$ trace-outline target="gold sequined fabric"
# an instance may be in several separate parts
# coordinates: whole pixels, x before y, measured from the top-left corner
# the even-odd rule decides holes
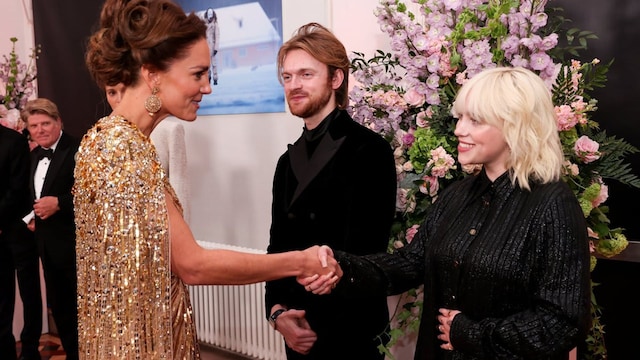
[[[177,205],[181,207],[163,171],[152,143],[137,127],[119,115],[101,118],[85,135],[76,156],[75,181],[73,189],[77,238],[78,305],[78,323],[80,355],[82,359],[200,359],[188,290],[185,284],[170,271],[170,247],[168,215],[165,200],[165,190],[169,191]]]

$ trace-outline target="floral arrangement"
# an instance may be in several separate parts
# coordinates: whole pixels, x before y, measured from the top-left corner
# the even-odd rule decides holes
[[[29,61],[26,65],[20,61],[15,50],[15,43],[19,40],[13,36],[10,40],[12,43],[12,49],[8,56],[3,54],[3,60],[0,64],[0,89],[4,88],[4,94],[0,94],[0,124],[20,132],[24,129],[24,125],[20,117],[20,111],[31,97],[36,91],[36,85],[35,81],[37,77],[36,66],[35,61],[40,51],[39,46],[32,50]]]
[[[597,101],[588,92],[604,85],[611,62],[604,64],[597,59],[584,63],[574,59],[565,61],[564,55],[578,56],[578,51],[585,49],[587,40],[596,36],[590,32],[562,28],[569,21],[561,16],[561,9],[546,9],[547,0],[413,0],[412,9],[421,15],[417,18],[402,1],[382,0],[375,11],[382,31],[389,35],[392,54],[379,50],[368,60],[359,52],[352,57],[352,72],[358,83],[350,92],[350,113],[354,119],[384,136],[394,149],[399,185],[397,204],[397,217],[392,229],[389,252],[411,242],[431,203],[437,198],[439,191],[450,183],[478,170],[474,168],[462,168],[455,162],[457,141],[453,133],[455,122],[449,112],[459,87],[483,69],[498,66],[521,66],[534,71],[544,80],[552,92],[558,120],[558,129],[566,158],[564,180],[571,186],[580,203],[587,221],[592,253],[592,271],[596,264],[596,255],[611,257],[623,251],[628,244],[622,228],[610,228],[607,205],[608,189],[605,181],[614,180],[635,187],[640,187],[640,179],[632,173],[624,157],[639,150],[623,140],[607,135],[590,116],[597,108]],[[421,289],[407,293],[410,301],[395,313],[389,335],[392,340],[380,349],[392,357],[389,350],[399,338],[417,329],[421,304]],[[592,296],[592,330],[587,342],[587,348],[593,358],[607,358],[602,325],[599,321],[600,309]],[[567,42],[561,47],[560,40]]]

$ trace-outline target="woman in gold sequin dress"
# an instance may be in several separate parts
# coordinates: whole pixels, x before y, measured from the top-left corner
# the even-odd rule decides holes
[[[75,182],[73,189],[77,237],[79,336],[80,358],[88,359],[199,359],[199,353],[187,284],[246,284],[284,277],[320,275],[338,281],[333,271],[341,272],[332,258],[324,268],[317,257],[317,248],[279,254],[262,255],[222,250],[205,250],[196,243],[181,214],[181,206],[165,175],[149,136],[153,128],[164,118],[172,116],[188,121],[194,121],[202,95],[212,93],[208,78],[210,59],[205,33],[206,25],[194,14],[187,14],[171,0],[106,0],[101,16],[101,27],[89,40],[86,57],[88,69],[100,87],[122,83],[127,89],[112,114],[99,120],[84,136],[76,157]]]

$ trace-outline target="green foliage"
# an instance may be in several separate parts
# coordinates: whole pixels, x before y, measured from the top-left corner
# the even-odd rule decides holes
[[[607,350],[605,344],[604,333],[605,335],[605,326],[599,321],[602,313],[602,308],[597,303],[593,289],[600,284],[591,282],[591,317],[592,319],[591,330],[587,337],[586,342],[587,352],[584,356],[585,360],[607,360]]]

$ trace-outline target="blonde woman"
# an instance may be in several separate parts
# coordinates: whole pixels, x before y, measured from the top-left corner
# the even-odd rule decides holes
[[[523,68],[498,67],[481,72],[463,85],[454,103],[452,113],[458,119],[454,133],[458,140],[458,160],[461,165],[482,164],[481,172],[448,186],[438,197],[411,243],[392,254],[381,254],[359,257],[335,250],[347,281],[341,282],[333,292],[357,296],[383,291],[389,294],[398,294],[420,285],[424,285],[424,305],[414,359],[567,359],[570,350],[584,341],[590,322],[590,262],[586,222],[575,195],[561,178],[563,157],[550,90],[536,74]],[[309,288],[323,290],[323,280],[309,281]]]

